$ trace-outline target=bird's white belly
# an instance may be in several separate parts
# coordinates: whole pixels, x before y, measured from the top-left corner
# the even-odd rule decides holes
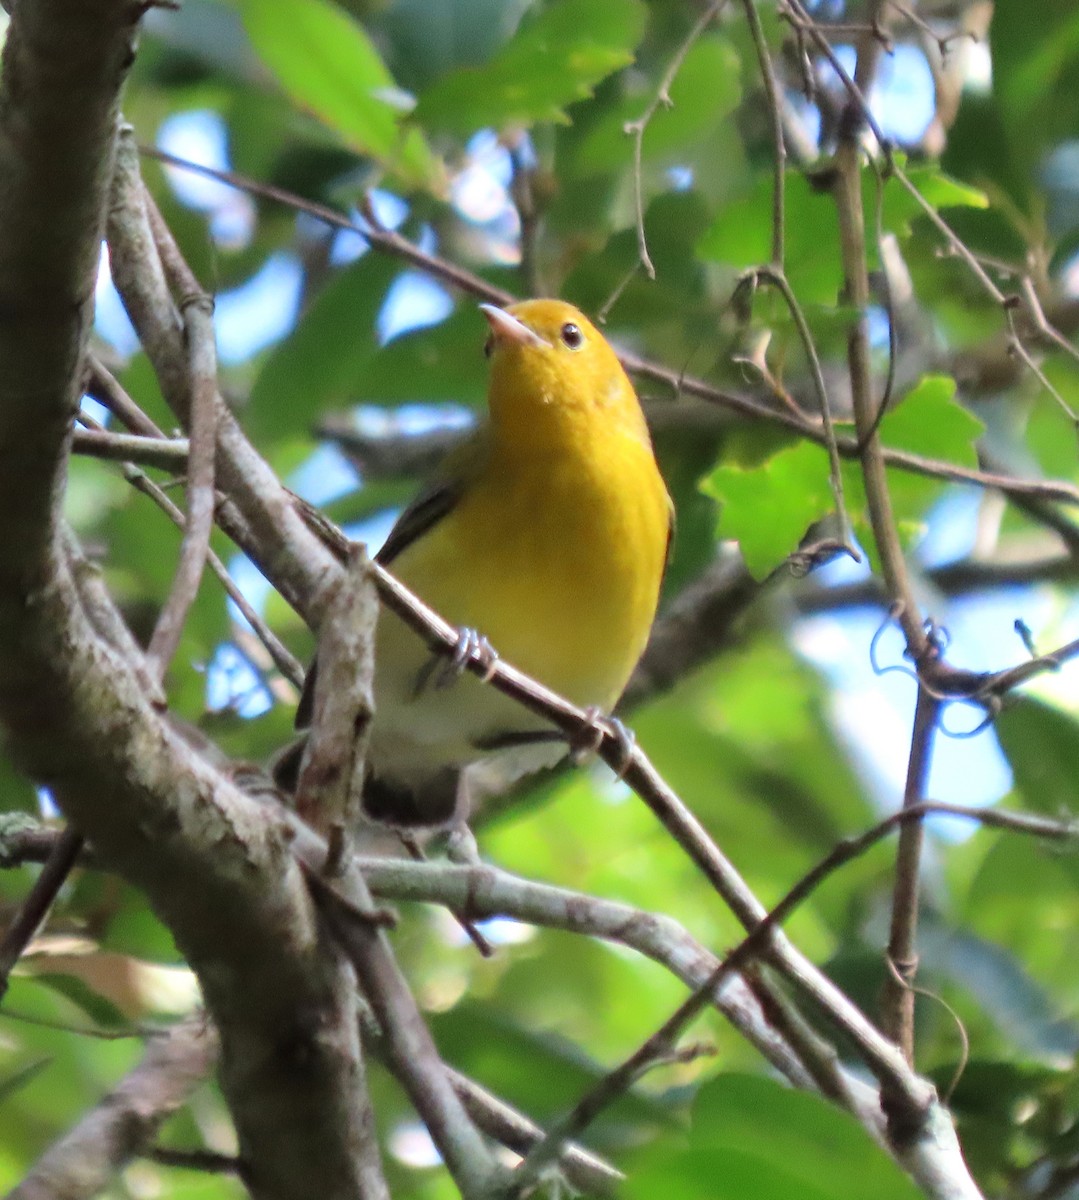
[[[434,656],[422,640],[393,613],[384,610],[380,616],[376,647],[375,710],[368,753],[372,774],[385,772],[402,783],[421,784],[434,771],[449,765],[465,765],[483,754],[476,744],[503,733],[553,730],[553,726],[470,673],[454,674],[446,656]],[[513,748],[509,753],[522,774],[555,763],[567,750],[562,740]]]

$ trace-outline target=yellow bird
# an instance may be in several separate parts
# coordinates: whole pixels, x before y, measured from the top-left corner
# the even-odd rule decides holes
[[[489,421],[449,459],[437,477],[402,514],[376,558],[449,622],[485,637],[498,655],[580,706],[609,710],[621,694],[650,634],[668,553],[673,513],[636,394],[610,345],[582,312],[562,301],[538,298],[507,307],[480,306],[491,328],[485,349],[490,359]],[[495,750],[504,752],[511,776],[557,761],[567,750],[548,724],[473,676],[464,675],[447,688],[424,643],[397,617],[384,609],[378,623],[375,652],[375,713],[371,728],[363,802],[369,816],[395,825],[445,825],[463,814],[462,768]]]

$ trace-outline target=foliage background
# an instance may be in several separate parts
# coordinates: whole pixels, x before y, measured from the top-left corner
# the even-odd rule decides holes
[[[681,0],[367,2],[187,0],[180,12],[151,12],[124,105],[141,141],[177,148],[177,128],[202,148],[217,129],[236,172],[362,216],[366,194],[406,238],[514,293],[558,293],[594,313],[628,277],[608,315],[608,335],[628,351],[782,408],[752,363],[761,361],[809,413],[816,402],[790,315],[771,291],[747,300],[739,278],[771,255],[773,147],[753,44],[740,6],[730,4],[695,42],[642,136],[639,168],[626,126],[646,114],[703,7]],[[482,326],[471,298],[282,204],[221,189],[191,193],[191,178],[146,161],[143,170],[189,261],[218,294],[223,389],[273,468],[359,535],[375,537],[415,486],[415,469],[483,407]],[[719,652],[631,715],[640,743],[769,905],[845,836],[871,824],[900,798],[915,684],[870,670],[870,639],[886,608],[859,572],[839,563],[802,579],[783,567],[739,610]],[[1079,1195],[1076,859],[1035,842],[950,821],[935,824],[925,861],[919,984],[941,998],[918,1000],[917,1066],[947,1088],[969,1163],[988,1195]],[[1065,339],[1079,326],[1074,258],[1079,230],[1079,18],[1064,0],[1032,7],[1006,1],[898,7],[889,16],[894,47],[872,99],[920,189],[1011,296],[1025,277]],[[897,339],[895,403],[880,427],[886,444],[950,463],[1076,483],[1076,357],[1017,321],[1041,376],[1008,351],[1009,318],[894,179],[882,184],[881,225],[906,268],[885,272],[877,236],[867,246],[878,287],[871,323],[878,388],[888,365],[886,277]],[[495,959],[482,962],[441,911],[408,907],[394,941],[447,1059],[546,1123],[666,1017],[683,988],[655,966],[593,940],[504,923]],[[15,1184],[38,1154],[140,1058],[139,1040],[79,1034],[172,1019],[192,1004],[191,979],[140,894],[113,878],[87,870],[74,877],[0,1008],[0,1184]],[[913,1187],[854,1124],[818,1099],[786,1091],[728,1026],[710,1015],[695,1029],[716,1055],[656,1071],[596,1124],[589,1143],[632,1173],[627,1195],[905,1196]],[[1027,657],[1012,622],[1022,619],[1043,651],[1074,637],[1074,528],[1067,507],[1001,505],[998,493],[893,470],[888,478],[926,612],[955,632],[954,661],[976,669],[1002,668]],[[641,380],[680,520],[666,603],[739,542],[752,575],[766,578],[832,508],[825,453],[780,428]],[[483,857],[514,871],[676,916],[703,944],[720,949],[738,940],[735,922],[642,805],[598,767],[549,778],[476,821]],[[815,95],[801,95],[798,47],[770,4],[760,11],[789,106],[786,273],[811,325],[838,420],[849,415],[840,243],[826,175],[838,94],[835,75],[814,60]],[[961,751],[942,741],[930,794],[957,803],[992,800],[1058,817],[1074,809],[1079,740],[1074,667],[1034,684]],[[261,760],[289,738],[291,697],[207,577],[169,679],[169,703],[238,758]],[[148,631],[170,585],[178,534],[110,463],[73,461],[67,512],[136,630]],[[881,985],[894,851],[885,843],[834,875],[790,921],[792,937],[870,1012]],[[454,1194],[397,1087],[377,1070],[371,1078],[394,1196]],[[99,334],[124,385],[165,428],[172,425],[144,356],[127,339],[103,284]],[[236,1180],[139,1160],[115,1184],[114,1195],[242,1195]],[[208,1084],[161,1135],[170,1147],[233,1150],[225,1105]],[[862,6],[821,3],[812,12],[842,48],[867,20]],[[261,596],[270,624],[303,659],[311,637],[278,596]],[[37,813],[43,798],[3,764],[3,807]],[[856,536],[873,559],[856,471],[843,475]],[[10,914],[27,890],[30,868],[0,872],[0,905]],[[942,38],[969,24],[981,41],[951,40],[943,65],[924,21]],[[636,189],[655,280],[638,267]],[[902,663],[899,635],[884,634],[879,661]],[[946,713],[948,728],[972,728],[981,714]],[[878,186],[866,171],[867,212],[874,214]]]

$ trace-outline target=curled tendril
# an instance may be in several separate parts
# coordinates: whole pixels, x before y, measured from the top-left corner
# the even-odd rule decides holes
[[[976,726],[969,730],[959,730],[949,729],[944,722],[942,712],[937,724],[938,731],[944,736],[954,740],[966,740],[978,736],[994,723],[1002,707],[999,697],[992,695],[981,698],[975,697],[947,698],[945,706],[949,707],[955,703],[978,705],[986,711],[984,717]]]
[[[943,706],[936,725],[942,735],[954,740],[963,740],[977,736],[994,722],[1002,706],[1000,697],[991,692],[972,691],[966,694],[946,693],[935,687],[914,669],[903,663],[881,664],[877,656],[880,640],[889,627],[896,626],[902,607],[895,603],[874,634],[869,647],[870,664],[877,677],[896,672],[905,674]],[[965,704],[977,706],[985,710],[985,717],[971,730],[949,730],[943,719],[944,710],[955,704]],[[943,654],[950,644],[950,636],[946,628],[928,617],[923,626],[931,645],[937,653]],[[905,658],[910,659],[909,648],[903,652]]]
[[[872,637],[869,648],[869,655],[871,667],[875,675],[879,677],[889,673],[900,672],[908,676],[917,683],[919,679],[915,671],[901,663],[895,663],[884,666],[880,664],[877,653],[880,641],[884,634],[890,627],[897,626],[898,617],[902,610],[902,605],[897,603],[891,606],[887,615]]]

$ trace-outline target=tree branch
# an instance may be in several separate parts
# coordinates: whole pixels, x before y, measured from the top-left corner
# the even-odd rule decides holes
[[[218,1045],[213,1029],[200,1014],[151,1039],[143,1059],[105,1099],[79,1119],[78,1123],[44,1153],[23,1180],[10,1192],[7,1200],[89,1200],[101,1193],[128,1161],[146,1152],[162,1123],[186,1101],[192,1090],[210,1074],[217,1059]]]
[[[179,644],[187,615],[195,601],[209,552],[209,543],[214,524],[215,492],[214,488],[217,410],[216,354],[212,316],[214,303],[208,295],[196,290],[184,296],[181,301],[188,358],[191,401],[191,430],[187,476],[187,512],[179,558],[171,590],[159,614],[147,651],[147,658],[153,670],[163,679]]]
[[[909,1062],[914,1061],[914,993],[911,986],[917,970],[916,940],[920,889],[920,867],[925,828],[920,818],[902,823],[897,850],[890,930],[887,954],[895,973],[886,974],[881,995],[881,1025],[900,1047]],[[933,741],[941,702],[919,683],[902,807],[908,810],[923,802],[931,760]]]
[[[187,468],[189,445],[187,438],[168,439],[148,437],[90,428],[77,428],[73,433],[73,453],[108,460],[134,463],[176,473],[184,472]]]
[[[357,1167],[362,1066],[352,1007],[350,970],[324,945],[299,867],[294,866],[281,830],[265,820],[265,811],[204,762],[155,711],[129,658],[102,640],[83,607],[63,549],[59,512],[71,426],[83,388],[83,357],[90,321],[121,82],[132,55],[133,20],[141,10],[126,0],[39,0],[17,6],[7,33],[0,90],[0,383],[0,712],[14,756],[30,776],[46,786],[105,862],[144,891],[195,969],[222,1034],[224,1084],[256,1193],[269,1199],[365,1196]]]

